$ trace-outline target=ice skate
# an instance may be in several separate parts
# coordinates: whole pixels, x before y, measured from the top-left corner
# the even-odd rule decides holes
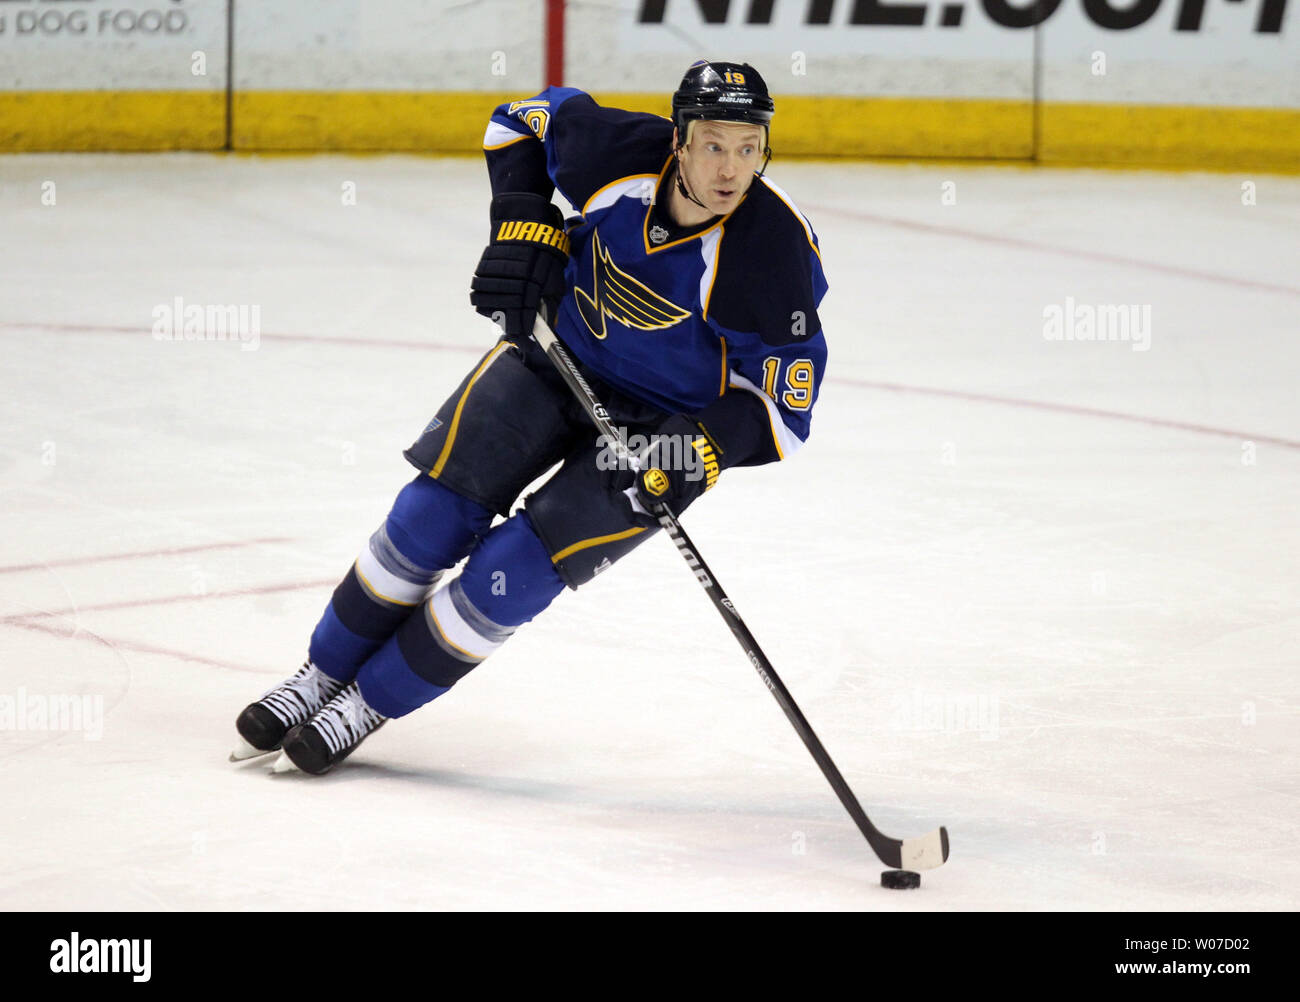
[[[291,678],[267,691],[263,696],[243,710],[235,722],[240,739],[229,760],[235,762],[271,753],[279,749],[288,731],[307,720],[342,688],[343,684],[324,674],[309,661]]]
[[[290,765],[313,775],[326,773],[353,752],[366,737],[385,723],[387,719],[372,709],[364,700],[357,685],[353,682],[337,694],[307,722],[294,728],[284,737],[282,754],[273,767],[274,773],[289,771]]]

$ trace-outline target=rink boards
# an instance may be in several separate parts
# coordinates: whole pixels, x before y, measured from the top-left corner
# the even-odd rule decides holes
[[[491,108],[504,100],[534,93],[550,78],[581,87],[612,103],[666,114],[668,93],[686,64],[701,55],[749,61],[761,69],[778,101],[776,148],[780,155],[938,157],[1300,171],[1300,65],[1291,0],[1137,0],[1050,0],[1017,7],[1003,0],[883,4],[874,0],[743,0],[629,0],[567,7],[563,37],[547,30],[547,3],[531,0],[467,4],[443,0],[393,0],[382,5],[346,0],[260,4],[222,0],[90,0],[75,7],[52,0],[28,0],[0,5],[0,150],[178,149],[475,151]]]

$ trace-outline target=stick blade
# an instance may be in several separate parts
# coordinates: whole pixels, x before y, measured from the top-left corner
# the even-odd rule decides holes
[[[921,837],[902,840],[900,853],[899,868],[914,871],[937,868],[947,861],[949,853],[949,840],[946,828],[941,827]]]

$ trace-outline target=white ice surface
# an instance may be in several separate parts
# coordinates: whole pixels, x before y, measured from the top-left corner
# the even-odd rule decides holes
[[[0,157],[0,469],[0,697],[101,696],[103,732],[0,729],[0,909],[569,908],[648,909],[1293,909],[1300,906],[1300,741],[1297,730],[1300,605],[1300,180],[1255,176],[777,163],[771,173],[808,213],[821,238],[831,290],[822,310],[832,359],[808,447],[786,465],[731,473],[684,521],[878,827],[900,838],[948,825],[953,856],[911,895],[882,890],[878,863],[668,541],[656,538],[580,593],[569,593],[446,697],[381,731],[332,777],[267,776],[268,761],[228,765],[239,708],[296,667],[333,586],[411,473],[400,454],[495,334],[467,305],[468,276],[487,233],[485,174],[478,159],[172,156]],[[261,346],[153,340],[151,309],[181,296],[188,302],[259,304]],[[1043,308],[1074,301],[1151,305],[1152,347],[1044,340]]]

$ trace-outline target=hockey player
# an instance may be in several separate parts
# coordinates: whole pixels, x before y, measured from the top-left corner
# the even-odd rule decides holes
[[[388,719],[403,716],[444,693],[568,587],[576,589],[644,541],[658,527],[649,513],[662,502],[680,514],[729,468],[773,462],[793,453],[807,437],[827,353],[816,308],[827,289],[814,230],[784,192],[765,177],[774,104],[759,73],[747,64],[699,61],[688,69],[672,99],[672,119],[602,107],[582,91],[561,86],[497,108],[486,129],[485,148],[492,191],[490,240],[472,278],[471,303],[503,328],[502,337],[464,379],[405,455],[421,472],[400,491],[389,514],[335,591],[312,636],[304,668],[240,713],[238,759],[284,748],[276,767],[326,773]],[[620,468],[530,333],[542,309],[619,427],[648,444],[634,468]],[[511,513],[522,489],[558,463],[558,471]],[[566,223],[551,197],[557,189],[577,213]],[[460,574],[445,583],[441,577],[463,560]]]

